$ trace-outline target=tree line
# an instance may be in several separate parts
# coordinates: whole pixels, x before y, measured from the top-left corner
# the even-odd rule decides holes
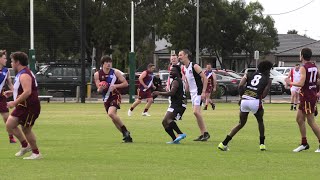
[[[263,16],[263,6],[258,2],[251,2],[247,5],[244,0],[235,0],[230,2],[226,0],[206,0],[200,2],[200,52],[214,56],[220,59],[236,53],[245,53],[248,57],[248,65],[253,59],[254,50],[258,50],[265,55],[278,46],[277,31],[274,26],[274,20],[269,16]],[[195,53],[196,37],[196,13],[197,7],[196,0],[135,0],[135,47],[137,68],[147,62],[152,62],[156,38],[164,38],[173,45],[170,49],[178,50],[186,48]],[[61,60],[69,60],[80,59],[80,36],[80,0],[35,0],[34,5],[34,21],[36,58],[38,62],[45,62]],[[106,54],[112,54],[115,67],[124,70],[128,67],[128,55],[130,46],[131,0],[86,0],[86,53],[89,61],[95,46],[97,59]],[[28,52],[30,41],[30,25],[29,0],[14,1],[10,0],[0,0],[0,49],[5,49],[9,52],[20,50]]]

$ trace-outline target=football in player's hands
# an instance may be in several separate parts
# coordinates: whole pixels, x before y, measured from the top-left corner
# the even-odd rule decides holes
[[[109,87],[109,83],[105,82],[107,81],[102,81],[99,83],[99,87],[104,87],[102,88],[107,89]]]

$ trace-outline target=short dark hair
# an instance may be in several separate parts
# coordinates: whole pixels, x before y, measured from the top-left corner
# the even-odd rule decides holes
[[[300,66],[300,64],[296,64],[295,66]]]
[[[191,60],[192,54],[188,49],[183,49],[179,51],[183,51],[185,55],[186,54],[187,54],[189,59],[190,60]]]
[[[179,73],[179,76],[182,77],[181,70],[180,66],[178,65],[172,65],[171,69],[172,68],[176,68]]]
[[[151,63],[147,65],[147,69],[151,68],[151,67],[155,66],[155,65]]]
[[[265,61],[260,62],[258,66],[259,73],[260,72],[263,74],[268,73],[271,69],[273,66],[273,64],[269,61],[265,60]]]
[[[6,55],[6,50],[0,50],[0,57],[3,57],[1,56]]]
[[[304,60],[309,61],[310,61],[310,60],[312,56],[312,50],[309,48],[304,48],[301,50],[301,54]]]
[[[106,55],[104,56],[102,56],[100,62],[101,66],[106,62],[112,62],[112,58],[110,56]]]
[[[28,55],[26,53],[18,51],[19,52],[15,52],[10,55],[10,58],[14,60],[15,61],[19,61],[22,66],[27,66],[28,64]]]

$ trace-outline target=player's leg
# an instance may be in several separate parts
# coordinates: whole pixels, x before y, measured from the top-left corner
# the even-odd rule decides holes
[[[6,124],[7,120],[9,116],[9,112],[2,112],[1,115],[3,119],[5,124]],[[16,141],[13,135],[13,134],[8,133],[9,138],[9,142],[12,143],[16,143]]]
[[[9,134],[14,134],[14,136],[18,139],[21,144],[21,148],[20,151],[15,154],[17,156],[22,156],[26,153],[30,151],[31,151],[30,145],[29,147],[26,138],[19,127],[19,118],[14,116],[10,115],[7,120],[6,124],[6,128]]]
[[[118,107],[116,106],[110,106],[108,109],[108,116],[110,117],[117,128],[123,135],[123,138],[124,142],[132,142],[132,137],[131,139],[130,133],[127,129],[123,122],[122,122],[120,118],[117,114],[117,111]]]
[[[203,110],[207,110],[208,105],[209,103],[209,98],[210,100],[209,95],[210,94],[206,92],[205,95],[205,108],[204,106]]]
[[[144,116],[151,116],[148,112],[148,111],[151,106],[153,102],[153,99],[150,94],[150,98],[148,95],[146,106],[145,104],[145,108],[142,114]]]
[[[259,133],[260,137],[259,135],[260,143],[260,150],[262,151],[266,150],[265,141],[265,128],[263,118],[264,113],[264,109],[262,108],[261,108],[257,111],[258,112],[254,114],[257,120],[258,124]]]
[[[305,120],[306,116],[304,112],[303,111],[305,110],[300,108],[301,107],[305,105],[300,106],[299,105],[299,110],[297,112],[296,121],[299,127],[300,132],[301,136],[301,145],[292,151],[295,152],[299,152],[303,150],[309,149],[309,146],[307,141],[306,132]],[[304,104],[306,102],[302,103]]]
[[[228,149],[228,145],[229,141],[231,141],[234,136],[244,127],[247,121],[248,116],[249,112],[240,112],[239,116],[240,118],[239,122],[230,132],[226,137],[218,146],[219,149],[223,151],[227,151]]]
[[[171,112],[167,111],[162,121],[162,124],[165,130],[170,137],[171,137],[172,141],[172,142],[176,139],[176,135],[175,135],[173,127],[169,125],[172,121],[173,117],[174,119],[174,114]]]
[[[314,110],[316,109],[312,109],[312,113],[306,115],[307,120],[309,125],[312,129],[314,133],[318,139],[319,145],[316,151],[314,152],[320,152],[320,129],[318,125],[315,121],[314,116]],[[315,106],[314,104],[313,106]]]
[[[201,135],[196,139],[194,140],[197,141],[206,141],[210,138],[210,134],[208,132],[204,121],[201,113],[201,108],[200,104],[196,103],[193,107],[193,113],[196,118],[198,126],[200,130]],[[201,101],[200,99],[199,101]]]
[[[132,114],[132,112],[134,109],[136,107],[140,104],[142,99],[138,96],[138,97],[135,101],[131,106],[129,110],[128,111],[128,116],[131,116]]]
[[[294,109],[294,105],[295,93],[296,93],[294,88],[293,85],[290,89],[291,94],[290,97],[291,107],[290,105],[290,110],[293,110]]]
[[[297,106],[299,98],[299,96],[298,89],[296,89],[294,93],[294,108],[293,106],[294,110],[297,110]]]
[[[33,126],[26,127],[24,126],[23,125],[22,130],[31,148],[32,152],[31,156],[23,158],[24,159],[31,159],[29,160],[37,159],[41,159],[42,157],[42,156],[39,151],[36,140],[36,137],[32,130],[32,128]]]

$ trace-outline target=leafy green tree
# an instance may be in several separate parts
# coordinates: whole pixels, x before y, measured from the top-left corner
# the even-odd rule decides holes
[[[268,54],[272,49],[276,48],[279,44],[277,35],[277,31],[274,26],[274,20],[269,16],[264,17],[262,13],[264,9],[263,9],[262,5],[258,2],[250,2],[248,6],[245,8],[249,15],[249,16],[245,23],[245,32],[241,38],[239,39],[241,43],[241,48],[249,57],[246,64],[250,65],[253,60],[254,51],[257,50],[262,54]]]
[[[298,31],[294,29],[293,30],[289,30],[288,29],[287,34],[298,34]]]

